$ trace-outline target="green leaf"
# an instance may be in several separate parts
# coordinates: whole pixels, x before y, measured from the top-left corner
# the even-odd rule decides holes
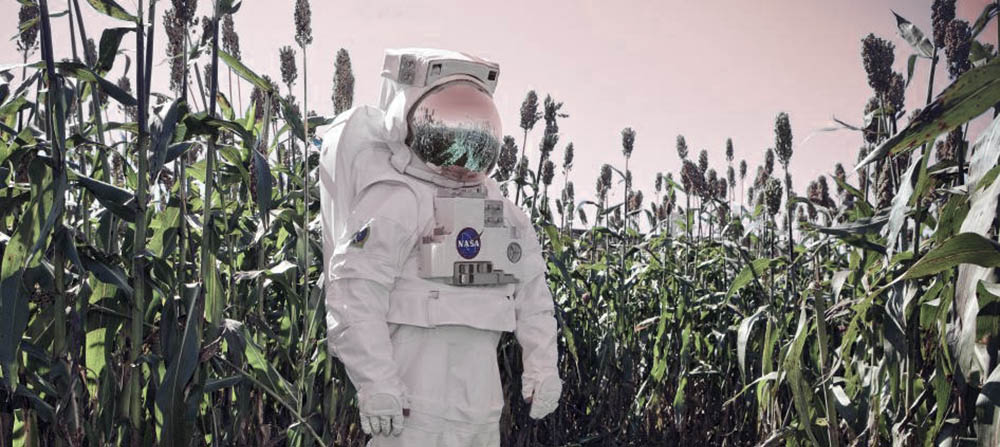
[[[969,55],[969,59],[973,66],[980,66],[993,56],[982,43],[976,40],[972,40]]]
[[[293,104],[287,101],[286,98],[278,97],[282,109],[282,113],[289,126],[290,126],[295,137],[301,140],[305,140],[305,130],[299,114],[296,110]]]
[[[810,412],[811,405],[812,387],[807,383],[802,371],[802,355],[808,336],[810,326],[806,314],[807,306],[802,305],[799,320],[795,335],[792,340],[792,344],[782,364],[787,374],[786,381],[792,391],[794,406],[799,415],[799,421],[800,429],[804,430],[813,445],[821,445],[813,432],[813,424]]]
[[[136,30],[132,27],[120,27],[118,28],[109,28],[104,30],[100,39],[98,59],[93,69],[96,73],[105,74],[113,67],[122,39],[128,33]]]
[[[90,331],[86,334],[85,348],[86,352],[86,369],[88,376],[93,372],[93,376],[96,380],[94,381],[100,381],[101,375],[106,365],[105,351],[104,346],[107,339],[106,334],[106,328],[101,327]],[[98,393],[98,386],[91,384],[88,379],[88,387],[92,395],[96,396]]]
[[[815,229],[820,232],[843,238],[853,235],[859,235],[877,233],[883,228],[890,218],[882,213],[881,215],[869,218],[861,218],[833,227],[816,226],[811,224],[806,226]]]
[[[172,145],[167,149],[165,158],[163,164],[168,163],[176,159],[189,150],[195,143],[189,142],[181,142]]]
[[[147,248],[153,253],[160,258],[166,258],[172,251],[175,246],[178,235],[178,227],[180,223],[180,208],[173,206],[167,208],[162,212],[157,214],[151,222],[149,228],[154,231]]]
[[[983,267],[1000,267],[1000,244],[976,233],[961,233],[949,239],[923,256],[909,269],[902,275],[900,279],[912,279],[932,275],[954,267],[960,264],[973,264]]]
[[[933,142],[938,135],[945,133],[975,118],[1000,101],[1000,58],[995,58],[989,63],[966,72],[950,85],[930,104],[926,107],[902,130],[884,142],[856,166],[856,170],[883,158],[888,154],[911,150],[924,144]]]
[[[192,434],[196,412],[188,409],[199,402],[189,402],[185,391],[198,363],[201,344],[201,337],[199,329],[202,325],[200,321],[202,314],[195,308],[200,300],[190,299],[184,324],[184,329],[178,346],[175,352],[165,360],[167,368],[156,394],[156,404],[162,417],[161,444],[166,445],[181,445],[187,442]]]
[[[252,335],[245,326],[239,325],[242,329],[240,333],[240,340],[244,348],[243,352],[248,366],[250,366],[252,376],[292,408],[298,407],[297,400],[293,392],[294,387],[288,380],[284,378],[270,362],[267,356],[261,348],[253,339]]]
[[[764,316],[767,306],[760,306],[755,313],[750,316],[743,319],[740,324],[737,333],[737,351],[738,361],[741,373],[746,381],[746,354],[749,341],[749,337],[752,331],[754,323]]]
[[[150,166],[149,172],[152,177],[156,176],[165,163],[167,158],[168,146],[172,143],[179,119],[185,114],[187,108],[185,103],[179,99],[172,101],[165,114],[161,119],[159,116],[154,116],[149,125],[151,136]]]
[[[726,295],[727,300],[735,293],[750,283],[756,277],[760,276],[766,269],[783,263],[782,258],[760,258],[752,261],[744,266],[736,277],[734,278]]]
[[[251,179],[256,183],[256,194],[258,209],[262,215],[266,215],[270,212],[272,204],[272,190],[273,180],[267,159],[258,150],[251,150],[253,157],[255,179]]]
[[[219,17],[226,14],[235,14],[239,10],[242,5],[242,0],[220,0],[217,4]]]
[[[1000,334],[1000,284],[993,283],[980,280],[977,285],[977,295],[979,308],[976,325],[976,339],[981,340],[985,337],[991,335]]]
[[[990,374],[983,385],[981,393],[991,402],[994,407],[1000,407],[1000,365],[997,365]]]
[[[205,393],[210,393],[224,389],[233,387],[245,382],[245,378],[242,376],[231,376],[219,379],[207,379],[205,385]]]
[[[55,64],[62,75],[79,79],[96,85],[104,92],[124,106],[137,106],[137,100],[131,95],[120,88],[115,84],[102,77],[82,64],[74,62],[60,62]]]
[[[895,17],[900,34],[919,55],[930,59],[933,55],[934,46],[921,30],[913,24],[893,11],[892,12]]]
[[[887,225],[884,227],[888,251],[887,252],[891,255],[898,236],[909,210],[908,204],[913,193],[919,172],[917,168],[924,164],[925,157],[911,157],[910,161],[910,165],[904,174],[900,178],[900,183],[898,188],[892,199]]]
[[[12,388],[16,388],[17,381],[16,377],[17,355],[23,333],[28,323],[28,301],[30,294],[27,288],[30,284],[24,280],[25,271],[28,267],[37,264],[51,232],[56,217],[62,213],[65,197],[65,182],[60,180],[64,176],[56,176],[41,158],[35,158],[30,163],[28,171],[32,187],[31,203],[17,224],[15,231],[3,252],[3,260],[0,266],[0,370],[3,374],[3,383]]]
[[[97,260],[85,253],[81,253],[80,258],[81,262],[86,270],[93,274],[99,281],[113,285],[131,297],[134,291],[132,287],[129,283],[129,278],[119,266],[115,265],[109,265],[102,261]]]
[[[247,67],[240,61],[221,49],[218,49],[218,57],[224,61],[228,65],[241,77],[245,79],[258,88],[264,93],[272,93],[272,87],[269,82],[257,74]]]
[[[990,20],[990,19],[998,15],[998,5],[994,2],[990,2],[985,5],[983,10],[974,23],[971,30],[972,36],[974,38],[983,31]]]
[[[77,174],[75,179],[77,184],[82,186],[92,193],[102,205],[117,216],[129,222],[134,222],[138,211],[138,207],[135,202],[135,197],[133,193],[129,191],[101,181]]]
[[[25,96],[20,95],[0,107],[0,119],[11,116],[23,109],[32,107]]]
[[[873,207],[867,202],[863,193],[856,188],[836,176],[831,176],[837,184],[855,198],[855,206],[859,208],[863,217],[871,217],[874,213]]]
[[[101,13],[114,18],[127,21],[138,23],[137,17],[125,11],[126,10],[113,0],[87,0],[90,5],[96,10]]]
[[[913,54],[908,57],[907,64],[907,75],[905,83],[904,88],[908,86],[911,81],[912,80],[918,55]]]

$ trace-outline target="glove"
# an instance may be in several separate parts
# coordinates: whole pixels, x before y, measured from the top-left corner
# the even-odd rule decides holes
[[[541,419],[551,413],[557,408],[562,389],[562,382],[556,375],[551,375],[538,382],[535,382],[531,389],[531,394],[525,401],[531,404],[529,415],[532,419]]]
[[[399,436],[403,429],[403,410],[401,402],[396,396],[386,393],[376,393],[360,401],[359,406],[362,432],[370,435]]]

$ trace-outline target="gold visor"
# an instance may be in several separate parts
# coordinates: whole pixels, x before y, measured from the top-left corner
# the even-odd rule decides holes
[[[408,145],[421,160],[441,175],[459,181],[471,181],[483,177],[493,169],[499,154],[501,137],[501,125],[499,115],[491,96],[487,92],[471,81],[457,80],[440,85],[426,93],[411,110],[408,119],[410,132]]]

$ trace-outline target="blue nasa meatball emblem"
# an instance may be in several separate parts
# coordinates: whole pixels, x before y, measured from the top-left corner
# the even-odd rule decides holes
[[[365,227],[359,230],[353,235],[349,245],[362,248],[368,237],[370,233],[370,228],[366,225]]]
[[[456,248],[460,256],[466,259],[472,259],[476,257],[480,251],[481,245],[480,235],[476,230],[470,227],[466,227],[459,232],[456,238]]]

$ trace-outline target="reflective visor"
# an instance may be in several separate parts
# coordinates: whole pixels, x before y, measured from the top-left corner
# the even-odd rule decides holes
[[[452,81],[432,89],[421,98],[411,110],[409,117],[410,135],[409,146],[418,157],[441,175],[460,181],[470,181],[481,177],[491,171],[495,164],[499,154],[501,135],[500,118],[494,103],[488,93],[470,81]]]

